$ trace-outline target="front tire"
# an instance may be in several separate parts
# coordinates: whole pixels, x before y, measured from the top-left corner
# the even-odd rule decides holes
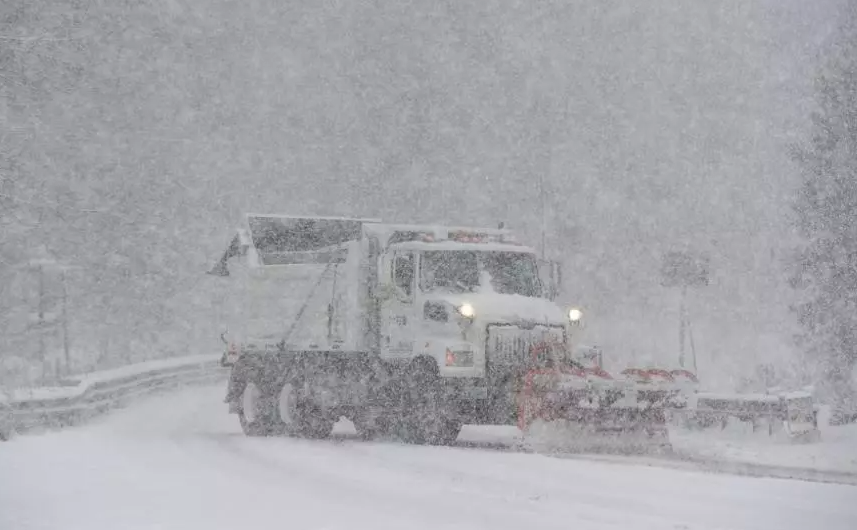
[[[404,441],[408,443],[438,445],[453,445],[462,429],[462,423],[453,416],[444,402],[442,383],[435,366],[424,362],[418,362],[412,369],[406,378],[404,416],[402,423]]]
[[[357,434],[359,438],[366,441],[385,437],[389,435],[392,429],[391,425],[393,422],[390,414],[386,413],[381,413],[373,416],[371,411],[359,411],[351,420],[354,425]]]

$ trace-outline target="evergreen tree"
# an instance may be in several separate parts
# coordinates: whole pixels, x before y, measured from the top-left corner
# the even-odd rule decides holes
[[[812,137],[808,143],[796,150],[796,157],[803,179],[794,204],[796,227],[804,242],[797,251],[792,281],[800,297],[795,310],[802,328],[801,343],[810,360],[818,369],[816,374],[826,395],[843,411],[857,409],[853,376],[857,360],[857,8],[852,5],[836,38],[825,57],[825,62],[817,80],[817,108],[812,117]]]

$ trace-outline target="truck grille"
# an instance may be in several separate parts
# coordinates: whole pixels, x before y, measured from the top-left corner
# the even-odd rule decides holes
[[[518,366],[524,364],[528,361],[531,347],[536,344],[549,340],[563,342],[564,331],[562,327],[554,327],[542,325],[537,325],[530,329],[512,325],[489,325],[488,330],[487,346],[486,351],[489,363],[496,368],[503,366]]]

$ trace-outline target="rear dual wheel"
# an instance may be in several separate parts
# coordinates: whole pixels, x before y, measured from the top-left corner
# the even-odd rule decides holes
[[[314,404],[307,400],[301,398],[297,390],[299,386],[294,382],[289,381],[284,383],[279,393],[277,404],[277,411],[279,420],[285,433],[291,435],[317,439],[329,437],[332,431],[336,420],[327,416]]]
[[[297,385],[293,382],[286,382],[272,395],[266,395],[261,386],[255,381],[247,381],[238,404],[238,415],[243,432],[248,436],[268,436],[287,435],[311,438],[326,438],[331,434],[335,421],[325,416],[321,410],[309,401],[301,399],[297,391]]]
[[[276,423],[271,416],[271,412],[269,409],[269,400],[265,399],[261,386],[256,381],[247,381],[237,404],[237,412],[242,429],[245,435],[254,437],[259,436],[268,436],[276,433]]]

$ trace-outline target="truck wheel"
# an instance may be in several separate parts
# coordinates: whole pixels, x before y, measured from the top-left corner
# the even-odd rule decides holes
[[[370,417],[368,413],[364,412],[360,412],[351,419],[357,433],[358,437],[364,440],[371,440],[388,434],[390,430],[389,426],[390,418],[385,413],[376,417]]]
[[[315,439],[322,439],[330,436],[334,427],[335,421],[323,416],[321,411],[317,409],[314,405],[308,403],[304,403],[299,408],[299,419],[298,434],[304,437]]]
[[[329,437],[332,433],[335,423],[336,422],[324,419],[313,423],[304,430],[305,436],[316,439],[324,439]]]
[[[459,436],[462,426],[460,422],[446,418],[441,417],[431,421],[422,423],[418,429],[418,436],[416,440],[417,443],[435,445],[453,445]]]
[[[402,438],[407,443],[437,445],[453,445],[458,437],[462,427],[461,423],[452,419],[436,415],[436,412],[425,407],[406,418],[402,426]]]
[[[435,368],[427,363],[418,363],[407,378],[406,387],[406,416],[402,419],[403,435],[404,440],[409,443],[440,445],[450,445],[454,443],[458,436],[462,427],[461,422],[451,417],[449,410],[445,407],[441,383]]]
[[[265,436],[269,434],[269,429],[265,422],[264,405],[263,393],[256,382],[248,380],[237,404],[237,411],[242,429],[245,435],[250,436]]]
[[[281,430],[290,435],[316,439],[327,438],[332,432],[335,422],[326,416],[312,403],[301,399],[298,391],[299,383],[292,381],[286,381],[281,390],[277,402],[277,417],[279,421]]]
[[[277,413],[285,434],[292,435],[297,434],[299,427],[299,419],[297,407],[298,403],[296,387],[290,382],[285,382],[281,389],[277,403]]]

